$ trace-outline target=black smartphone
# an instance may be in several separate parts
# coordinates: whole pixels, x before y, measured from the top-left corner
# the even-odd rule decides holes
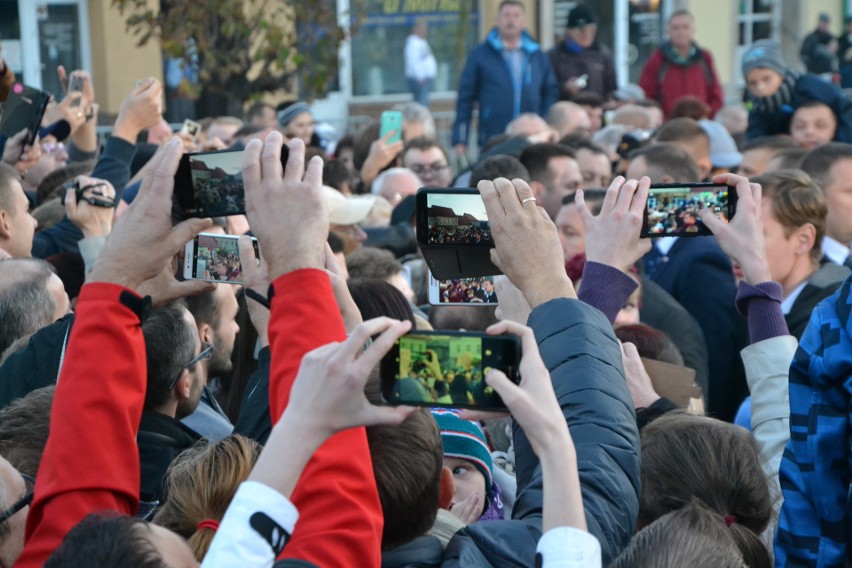
[[[3,108],[2,117],[0,117],[0,134],[5,135],[10,138],[26,128],[29,133],[26,144],[32,145],[36,140],[42,120],[47,108],[50,98],[49,93],[17,83],[13,85]]]
[[[239,254],[238,241],[239,236],[201,233],[196,238],[185,245],[184,262],[184,278],[226,283],[233,284],[243,284],[242,267]],[[252,238],[252,244],[254,248],[255,257],[259,258],[257,239]]]
[[[490,251],[494,245],[484,204],[477,189],[438,188],[421,188],[416,195],[417,240],[429,268],[434,276],[440,280],[497,275],[503,273],[490,260]]]
[[[646,238],[669,236],[688,237],[713,235],[711,231],[701,222],[698,213],[705,208],[711,208],[722,221],[729,221],[735,214],[737,199],[736,188],[727,185],[710,183],[677,183],[675,184],[655,184],[650,186],[645,215],[640,236]]]
[[[213,217],[245,214],[245,198],[242,171],[243,149],[183,154],[175,178],[174,197],[180,217]],[[289,153],[287,147],[283,145],[281,155],[282,168],[286,166]]]
[[[500,369],[515,383],[520,382],[519,369],[521,357],[521,344],[519,338],[513,335],[492,336],[477,332],[417,331],[401,336],[381,362],[380,370],[382,394],[387,404],[506,411],[505,405],[498,394],[485,381],[485,377],[491,369]]]

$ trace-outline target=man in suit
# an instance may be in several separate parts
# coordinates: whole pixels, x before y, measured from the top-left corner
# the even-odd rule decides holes
[[[496,303],[498,302],[496,293],[494,289],[494,284],[492,280],[487,279],[483,281],[482,288],[482,299],[484,303]]]
[[[767,258],[773,281],[779,282],[782,286],[784,299],[781,305],[791,335],[799,339],[810,319],[811,313],[818,303],[835,292],[850,273],[849,268],[829,262],[821,263],[823,255],[820,244],[825,234],[827,207],[823,191],[805,174],[795,170],[784,170],[754,178],[762,187],[762,212]]]
[[[664,237],[655,240],[653,248],[645,257],[645,266],[648,276],[670,294],[696,319],[703,332],[709,357],[709,390],[706,394],[708,412],[724,420],[732,420],[739,405],[749,392],[739,351],[748,345],[745,323],[735,309],[736,286],[731,262],[712,236],[696,238],[682,237]],[[646,174],[654,183],[689,182],[700,181],[698,166],[686,151],[674,145],[660,144],[642,150],[634,155],[627,172],[628,179],[638,179]]]
[[[811,177],[813,181],[823,189],[828,210],[825,222],[825,235],[822,241],[822,250],[826,258],[835,264],[844,265],[852,270],[852,259],[849,254],[852,241],[852,144],[832,142],[816,148],[807,154],[800,168]]]

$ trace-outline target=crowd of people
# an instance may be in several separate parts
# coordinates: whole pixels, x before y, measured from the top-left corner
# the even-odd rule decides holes
[[[745,105],[721,101],[711,57],[694,43],[695,21],[687,11],[670,14],[668,42],[648,62],[645,92],[616,93],[610,57],[595,38],[596,16],[587,3],[571,9],[564,43],[545,55],[526,32],[524,3],[502,0],[495,27],[470,56],[462,76],[452,144],[461,152],[480,140],[480,153],[470,167],[454,172],[427,106],[403,102],[401,141],[381,136],[378,120],[332,141],[318,136],[308,103],[247,104],[245,116],[204,118],[197,136],[172,131],[163,119],[164,86],[155,78],[143,79],[127,94],[105,142],[98,140],[97,94],[86,71],[60,69],[59,78],[83,85],[52,102],[33,145],[26,129],[0,142],[0,566],[386,566],[744,567],[841,566],[849,563],[849,390],[852,216],[852,102],[831,80],[787,65],[777,43],[761,40],[746,48],[741,59]],[[492,244],[490,258],[503,274],[444,284],[431,306],[429,266],[418,248],[416,191],[423,186],[478,188],[489,226],[428,224],[432,244]],[[517,337],[523,348],[517,383],[480,356],[411,348],[410,368],[400,369],[399,389],[428,404],[485,406],[498,394],[511,415],[390,404],[377,367],[412,330],[476,331]],[[219,149],[243,150],[241,168],[245,214],[185,219],[174,206],[175,176],[184,153]],[[237,250],[202,254],[212,281],[230,277],[239,263],[242,286],[183,278],[183,250],[200,233],[237,236]],[[734,216],[708,198],[650,201],[651,185],[711,181],[737,196]],[[429,61],[410,85],[426,101]],[[16,79],[0,60],[0,101]],[[411,55],[428,61],[431,52],[415,39]],[[659,228],[660,238],[639,238],[643,228]],[[469,129],[475,106],[481,119],[478,133]]]

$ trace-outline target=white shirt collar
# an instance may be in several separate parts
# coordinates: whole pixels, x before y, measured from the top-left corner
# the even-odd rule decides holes
[[[675,236],[671,236],[667,237],[661,237],[656,240],[655,245],[662,255],[667,255],[679,237]]]
[[[805,280],[784,299],[781,304],[781,310],[784,315],[788,315],[792,309],[793,305],[804,288],[808,284],[808,280]]]
[[[843,265],[850,253],[850,250],[848,246],[826,235],[822,242],[822,252],[833,262],[839,265]]]

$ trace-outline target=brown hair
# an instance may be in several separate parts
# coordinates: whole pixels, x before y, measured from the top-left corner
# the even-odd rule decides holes
[[[715,513],[698,500],[694,499],[682,508],[664,515],[636,534],[609,568],[668,568],[672,566],[688,566],[692,568],[745,568],[746,565],[731,532],[723,517]]]
[[[695,120],[699,120],[708,118],[712,111],[711,107],[705,102],[696,96],[690,95],[686,95],[679,98],[672,109],[671,118],[689,118]]]
[[[0,454],[14,467],[20,472],[35,477],[37,473],[49,432],[51,410],[56,386],[52,385],[34,390],[22,398],[15,400],[0,411]]]
[[[642,489],[637,525],[644,527],[666,514],[682,508],[696,498],[706,504],[709,509],[720,516],[732,518],[731,533],[748,566],[757,567],[770,566],[768,553],[759,536],[766,529],[772,514],[772,504],[767,477],[762,468],[763,461],[757,444],[749,432],[734,425],[711,418],[691,415],[675,411],[655,420],[643,430],[641,437],[641,457],[640,476]]]
[[[350,278],[354,279],[361,278],[367,278],[385,280],[398,274],[404,270],[403,266],[394,256],[390,251],[373,247],[363,246],[346,257],[346,263]]]
[[[427,533],[434,524],[439,506],[440,481],[443,464],[443,447],[438,426],[428,409],[424,408],[417,410],[398,426],[370,426],[366,428],[376,482],[384,517],[382,550],[393,549]],[[378,372],[375,368],[364,392],[372,403],[380,403]]]
[[[822,257],[821,243],[825,234],[825,225],[827,213],[827,205],[823,191],[807,174],[799,170],[781,170],[756,177],[752,181],[761,185],[763,198],[771,199],[772,214],[783,227],[785,237],[789,237],[792,232],[802,226],[809,223],[814,226],[816,232],[814,244],[810,252],[811,260],[815,263],[819,263]]]
[[[169,468],[165,479],[166,500],[155,516],[154,523],[169,529],[185,538],[198,561],[202,561],[215,535],[214,531],[209,528],[197,530],[198,523],[208,519],[221,521],[240,484],[247,479],[258,458],[261,448],[257,442],[235,433],[215,443],[202,442],[180,454]]]

